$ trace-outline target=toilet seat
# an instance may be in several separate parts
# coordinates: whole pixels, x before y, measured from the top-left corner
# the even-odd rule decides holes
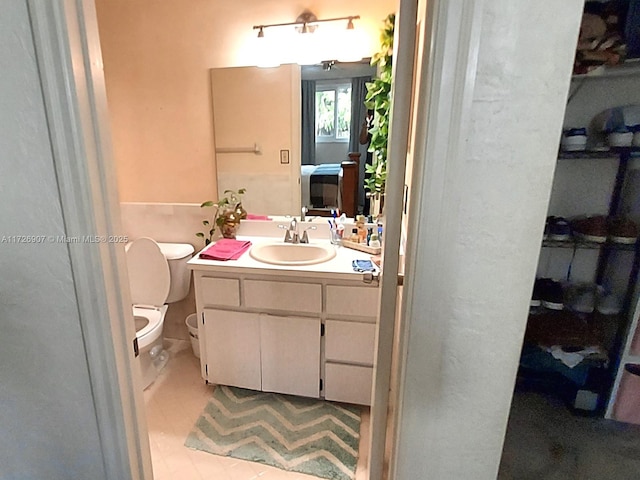
[[[144,318],[148,323],[141,329],[136,331],[136,336],[138,339],[138,345],[139,349],[143,349],[157,340],[162,333],[163,323],[168,306],[164,305],[160,309],[134,305],[133,310],[134,322],[136,318]]]
[[[158,244],[150,238],[142,237],[128,244],[125,249],[126,253],[133,313],[134,317],[146,318],[147,324],[137,332],[138,346],[141,350],[150,345],[162,335],[163,323],[168,306],[164,304],[168,296],[170,287],[170,272],[168,263]]]
[[[126,251],[131,297],[133,305],[146,305],[159,307],[164,304],[168,296],[170,288],[170,272],[168,263],[158,244],[150,238],[143,237],[133,241],[126,246]]]

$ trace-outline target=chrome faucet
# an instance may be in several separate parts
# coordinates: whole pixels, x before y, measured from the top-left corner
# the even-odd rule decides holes
[[[300,243],[298,232],[298,223],[296,219],[292,218],[288,229],[286,230],[284,240],[285,243],[293,243],[295,244]]]
[[[315,226],[310,226],[304,230],[302,236],[300,240],[300,243],[307,244],[309,243],[309,238],[307,232],[309,230],[316,230],[317,227]]]

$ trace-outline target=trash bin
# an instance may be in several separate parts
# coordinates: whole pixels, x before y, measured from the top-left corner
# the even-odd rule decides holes
[[[198,358],[200,358],[199,340],[198,333],[198,329],[197,314],[194,313],[187,316],[185,322],[188,329],[189,336],[194,355]]]

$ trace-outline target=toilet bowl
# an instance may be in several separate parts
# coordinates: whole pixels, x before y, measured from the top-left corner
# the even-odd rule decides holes
[[[163,329],[165,317],[168,307],[164,302],[182,300],[189,292],[190,276],[186,263],[195,249],[189,244],[167,244],[157,243],[150,238],[142,237],[126,245],[126,255],[133,310],[133,314],[139,353],[142,383],[143,389],[147,388],[156,378],[159,372],[168,362],[168,354],[163,347]]]

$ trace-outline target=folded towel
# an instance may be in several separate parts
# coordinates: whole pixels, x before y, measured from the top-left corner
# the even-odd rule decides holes
[[[202,259],[223,261],[230,260],[237,260],[245,251],[249,249],[251,245],[251,241],[242,241],[233,239],[221,238],[198,255]]]
[[[271,218],[266,215],[247,214],[246,220],[272,220]]]

